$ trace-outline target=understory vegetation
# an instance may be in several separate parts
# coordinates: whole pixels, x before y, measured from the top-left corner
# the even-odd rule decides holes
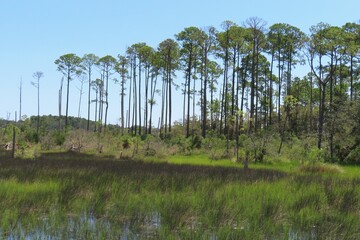
[[[0,144],[3,148],[12,149],[14,132],[16,134],[15,143],[15,157],[33,159],[37,159],[42,152],[78,152],[92,154],[101,157],[108,156],[109,158],[166,161],[174,155],[181,156],[201,155],[214,162],[225,159],[238,163],[254,162],[259,163],[269,163],[294,162],[298,164],[313,164],[322,162],[344,164],[358,164],[360,160],[360,120],[360,109],[358,103],[351,103],[338,118],[338,130],[332,135],[326,135],[321,148],[317,146],[318,136],[316,132],[298,134],[292,130],[279,127],[264,129],[252,133],[240,131],[235,136],[221,135],[209,130],[205,139],[201,135],[200,121],[194,123],[192,136],[184,135],[185,127],[180,123],[175,123],[172,128],[172,133],[164,134],[153,128],[153,133],[140,135],[132,133],[130,129],[123,129],[115,125],[108,125],[106,131],[102,132],[86,131],[86,119],[75,118],[69,117],[70,126],[64,131],[57,131],[58,116],[40,116],[40,128],[38,133],[36,127],[38,120],[35,116],[16,123],[9,121],[0,121]],[[90,127],[98,123],[91,122]],[[350,114],[345,117],[345,113]]]

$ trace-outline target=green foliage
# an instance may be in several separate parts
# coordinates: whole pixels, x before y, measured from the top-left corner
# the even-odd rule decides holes
[[[155,137],[153,135],[147,134],[145,137],[144,141],[145,147],[144,152],[145,150],[145,156],[155,156],[157,152],[158,149],[159,151],[160,143],[154,143],[158,146],[157,147],[152,144],[153,143],[155,142]]]
[[[308,154],[308,162],[312,164],[318,163],[323,161],[324,159],[324,154],[323,150],[316,147],[312,147],[314,148],[311,148]]]
[[[66,138],[66,133],[64,132],[54,132],[53,135],[54,140],[56,145],[58,146],[62,146],[65,142]]]
[[[185,155],[191,155],[193,150],[192,145],[192,140],[191,138],[187,138],[183,136],[178,136],[176,140],[176,144],[179,148],[180,153],[184,154]]]
[[[249,151],[244,149],[245,148],[239,148],[237,151],[237,156],[232,159],[234,159],[233,161],[237,163],[243,163],[247,160],[250,160],[246,158],[249,158]]]
[[[5,128],[1,129],[1,133],[0,131],[2,142],[4,143],[11,142],[13,138],[13,134],[14,128],[15,127],[15,131],[16,135],[19,135],[21,131],[20,130],[18,127],[13,125],[14,124],[7,124]]]
[[[25,134],[25,137],[26,141],[33,143],[38,143],[39,141],[39,137],[38,133],[34,130],[30,129],[32,130],[28,130]]]
[[[203,145],[204,149],[211,160],[217,160],[221,159],[225,157],[226,141],[226,139],[223,139],[219,137],[208,137],[203,140]]]
[[[354,164],[359,164],[360,162],[360,146],[358,146],[348,154],[344,160],[345,163]]]
[[[130,148],[132,144],[132,140],[130,136],[126,135],[123,137],[122,138],[122,148],[127,149],[129,149]]]
[[[195,135],[191,137],[191,148],[196,149],[200,149],[202,145],[203,138],[202,137],[198,135]]]

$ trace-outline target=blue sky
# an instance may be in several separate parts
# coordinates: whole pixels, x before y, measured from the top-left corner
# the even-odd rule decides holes
[[[321,22],[328,23],[332,25],[341,26],[347,22],[358,22],[360,18],[360,0],[354,0],[252,0],[224,0],[220,1],[210,0],[141,0],[135,1],[117,0],[16,0],[10,1],[0,0],[0,84],[0,118],[6,119],[9,113],[13,120],[15,111],[19,112],[19,86],[21,77],[23,82],[23,95],[22,114],[28,116],[37,114],[36,89],[29,83],[35,79],[31,76],[37,71],[42,71],[45,75],[40,84],[41,98],[40,115],[58,115],[58,92],[60,85],[61,74],[57,71],[54,62],[59,56],[68,53],[74,53],[81,57],[86,53],[93,53],[99,56],[123,54],[128,46],[140,42],[145,42],[155,48],[162,41],[168,38],[172,38],[186,27],[193,26],[202,27],[213,26],[220,30],[221,23],[226,20],[230,20],[240,25],[251,17],[259,17],[267,22],[267,27],[279,22],[291,24],[299,28],[306,33],[311,26]],[[110,123],[117,123],[119,118],[119,86],[112,84],[110,94],[109,119]],[[77,88],[81,84],[75,79],[71,84],[70,99],[72,103],[69,110],[70,115],[77,116],[79,93]],[[81,116],[86,117],[86,95],[84,95]],[[178,111],[174,110],[174,119],[181,119],[181,105]],[[179,72],[177,82],[182,81],[182,76]],[[180,101],[182,96],[175,96]]]

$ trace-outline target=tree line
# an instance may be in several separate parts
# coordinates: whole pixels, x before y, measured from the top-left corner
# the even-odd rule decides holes
[[[254,17],[246,20],[245,24],[241,26],[231,21],[222,22],[220,31],[214,27],[188,27],[176,34],[174,39],[165,39],[155,49],[144,42],[136,43],[127,48],[126,52],[115,57],[111,56],[98,57],[94,54],[85,54],[82,58],[73,53],[63,55],[54,61],[63,77],[59,91],[59,115],[61,116],[61,102],[63,79],[66,84],[65,130],[68,123],[68,115],[70,82],[78,76],[87,82],[87,130],[106,131],[109,106],[109,87],[114,83],[119,85],[120,99],[120,127],[123,134],[125,130],[137,135],[152,134],[155,123],[153,109],[156,104],[160,106],[159,120],[156,128],[162,136],[171,135],[173,120],[174,91],[182,91],[182,121],[183,133],[186,137],[201,135],[204,139],[209,135],[225,136],[229,140],[237,139],[240,134],[254,134],[267,130],[274,130],[279,133],[282,142],[289,133],[298,136],[309,134],[316,134],[318,149],[323,148],[325,139],[331,156],[335,155],[339,137],[343,132],[344,116],[354,115],[352,123],[358,121],[354,109],[360,98],[359,66],[360,48],[360,23],[347,23],[340,27],[322,23],[318,23],[310,28],[310,34],[306,34],[296,27],[285,23],[272,24],[268,29],[262,19]],[[308,73],[301,77],[293,77],[293,70],[300,65],[307,65]],[[90,129],[91,117],[97,123],[94,129]],[[350,148],[357,147],[360,143],[357,139]],[[95,76],[95,68],[100,73]],[[36,74],[38,81],[42,75]],[[91,104],[95,105],[93,113]],[[62,128],[61,121],[58,129]],[[183,76],[177,78],[175,74]]]

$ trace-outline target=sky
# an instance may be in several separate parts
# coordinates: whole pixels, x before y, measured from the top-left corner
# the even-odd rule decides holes
[[[360,0],[223,0],[219,1],[211,0],[78,0],[0,0],[0,118],[7,119],[15,119],[15,111],[19,115],[20,83],[22,79],[22,115],[30,116],[37,114],[37,89],[30,83],[35,80],[32,76],[37,71],[43,72],[44,76],[40,81],[40,115],[58,115],[58,93],[60,86],[61,74],[54,63],[60,56],[69,53],[74,53],[81,57],[85,54],[92,53],[100,57],[107,55],[115,56],[125,53],[127,47],[139,42],[145,42],[154,48],[165,39],[172,38],[186,27],[194,26],[202,28],[212,25],[221,31],[221,23],[226,20],[230,20],[241,26],[248,18],[255,17],[260,18],[267,22],[267,28],[276,23],[287,23],[294,26],[307,33],[312,25],[322,22],[335,26],[341,26],[348,22],[360,22]],[[119,91],[119,85],[111,84],[109,95],[109,122],[114,124],[119,123],[120,108]],[[78,116],[79,89],[81,83],[77,80],[72,80],[71,85],[69,115]],[[173,118],[178,121],[181,117],[182,109],[181,104],[176,104],[173,108]],[[81,116],[87,117],[87,95],[83,94]],[[182,99],[180,95],[175,95],[174,103],[180,103]],[[182,81],[183,75],[178,72],[176,82]]]

